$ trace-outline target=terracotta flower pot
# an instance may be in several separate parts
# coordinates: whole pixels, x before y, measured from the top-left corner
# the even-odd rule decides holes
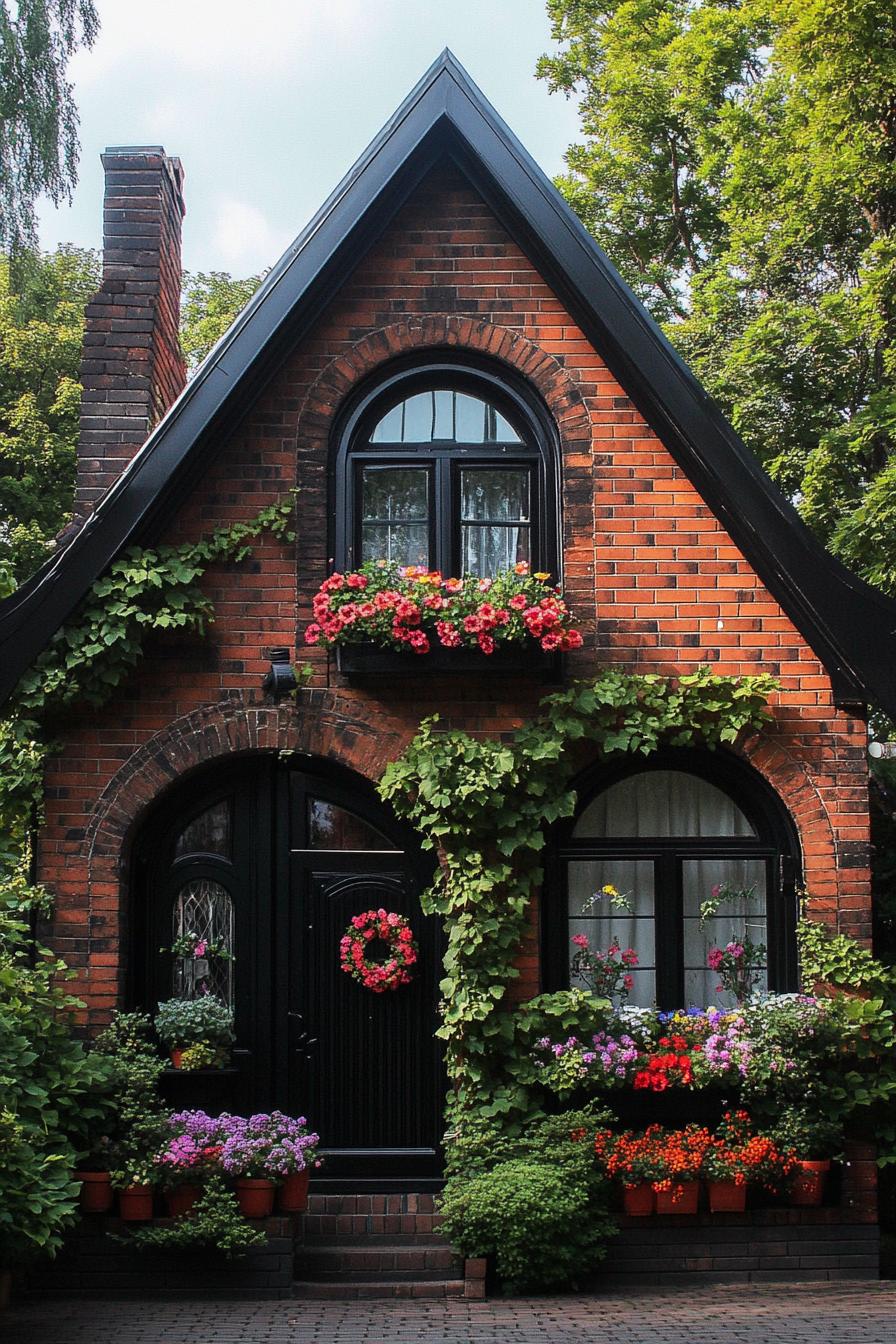
[[[265,1179],[237,1178],[236,1183],[236,1195],[240,1210],[247,1218],[264,1218],[270,1216],[273,1210],[275,1186],[273,1181]]]
[[[277,1203],[280,1211],[290,1213],[302,1212],[307,1208],[310,1173],[310,1169],[306,1167],[301,1171],[288,1175],[278,1190]]]
[[[746,1205],[747,1188],[745,1183],[738,1184],[732,1179],[729,1180],[708,1180],[708,1192],[710,1212],[715,1213],[732,1212],[737,1213],[744,1212]]]
[[[79,1198],[79,1205],[82,1213],[101,1214],[111,1210],[114,1203],[114,1195],[109,1172],[76,1171],[73,1178],[82,1181]]]
[[[196,1203],[201,1193],[201,1187],[197,1185],[183,1185],[164,1191],[166,1209],[169,1216],[174,1218],[182,1216],[188,1212]]]
[[[623,1209],[625,1214],[629,1216],[648,1216],[653,1214],[655,1206],[655,1197],[652,1185],[648,1182],[642,1182],[635,1186],[624,1186],[623,1191]]]
[[[150,1221],[153,1216],[153,1188],[148,1185],[133,1185],[118,1192],[120,1217],[124,1221]]]
[[[823,1199],[825,1176],[830,1168],[830,1160],[817,1161],[800,1160],[794,1177],[791,1194],[792,1204],[800,1206],[819,1206]]]
[[[656,1214],[696,1215],[698,1209],[699,1195],[699,1181],[686,1181],[672,1184],[669,1190],[656,1190]]]

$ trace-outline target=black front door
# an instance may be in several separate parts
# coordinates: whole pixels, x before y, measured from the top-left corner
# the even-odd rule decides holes
[[[172,947],[185,933],[227,939],[235,959],[210,987],[233,1002],[237,1038],[230,1109],[257,1110],[274,1106],[305,1117],[321,1136],[326,1162],[320,1173],[321,1188],[381,1189],[422,1188],[439,1179],[441,1121],[446,1082],[435,1032],[442,948],[438,920],[423,916],[418,898],[431,873],[412,834],[399,826],[365,780],[311,761],[300,770],[270,757],[254,757],[194,777],[180,790],[173,790],[137,846],[137,877],[147,914],[134,944],[134,1000],[153,1012],[159,999],[192,994],[183,961],[157,949]],[[402,914],[409,922],[420,951],[410,985],[374,994],[340,969],[340,941],[354,915],[381,908]]]
[[[293,773],[290,778],[290,867],[287,953],[286,965],[287,1057],[282,1077],[289,1110],[313,1117],[327,1149],[326,1174],[330,1181],[349,1181],[354,1188],[382,1186],[384,1179],[420,1180],[439,1176],[438,1149],[444,1082],[435,1028],[440,958],[439,922],[421,913],[419,860],[399,846],[400,837],[385,832],[383,808],[312,775]],[[372,909],[398,913],[408,919],[420,951],[411,983],[380,994],[369,990],[341,969],[339,944],[353,917]]]

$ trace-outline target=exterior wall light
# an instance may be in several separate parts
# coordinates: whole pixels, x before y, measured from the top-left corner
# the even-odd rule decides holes
[[[294,692],[298,685],[294,669],[290,661],[290,652],[287,647],[269,649],[270,665],[269,670],[265,676],[262,687],[265,694],[269,695],[278,700]]]

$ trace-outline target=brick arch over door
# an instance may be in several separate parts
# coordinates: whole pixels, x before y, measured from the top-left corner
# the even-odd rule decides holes
[[[412,734],[405,724],[400,726],[381,716],[373,726],[357,716],[357,706],[341,701],[338,693],[317,690],[304,692],[298,704],[278,705],[235,698],[202,707],[172,722],[141,746],[114,776],[98,800],[86,832],[82,849],[88,861],[90,884],[116,882],[125,873],[131,839],[148,810],[170,786],[197,767],[241,753],[284,751],[303,753],[336,762],[375,782],[389,760],[401,752]]]

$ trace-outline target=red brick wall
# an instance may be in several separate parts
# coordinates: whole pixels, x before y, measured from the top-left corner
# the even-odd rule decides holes
[[[40,849],[40,875],[59,895],[53,939],[79,970],[78,991],[87,999],[91,1023],[102,1023],[120,992],[119,936],[127,913],[127,847],[146,805],[183,770],[240,749],[292,748],[333,757],[374,779],[429,712],[476,733],[509,732],[530,712],[542,689],[523,680],[504,686],[491,677],[420,681],[369,692],[345,686],[321,650],[309,651],[316,687],[295,705],[264,706],[260,690],[270,645],[292,645],[310,614],[310,598],[327,571],[326,451],[332,417],[347,392],[398,351],[448,346],[485,352],[529,377],[558,421],[563,453],[563,547],[566,590],[586,637],[585,648],[570,661],[573,676],[594,674],[609,665],[671,673],[709,662],[721,673],[773,672],[781,678],[774,728],[746,746],[746,754],[778,790],[798,826],[813,909],[830,923],[864,938],[869,931],[865,725],[835,709],[824,670],[547,286],[466,183],[447,172],[430,176],[358,268],[313,334],[296,349],[250,415],[221,445],[215,464],[169,530],[168,540],[192,537],[227,519],[246,518],[296,484],[300,486],[296,547],[265,540],[243,567],[220,567],[206,581],[218,615],[206,642],[153,644],[138,672],[107,708],[75,722],[49,772],[47,818]],[[521,958],[520,996],[538,991],[538,964],[534,937]]]

